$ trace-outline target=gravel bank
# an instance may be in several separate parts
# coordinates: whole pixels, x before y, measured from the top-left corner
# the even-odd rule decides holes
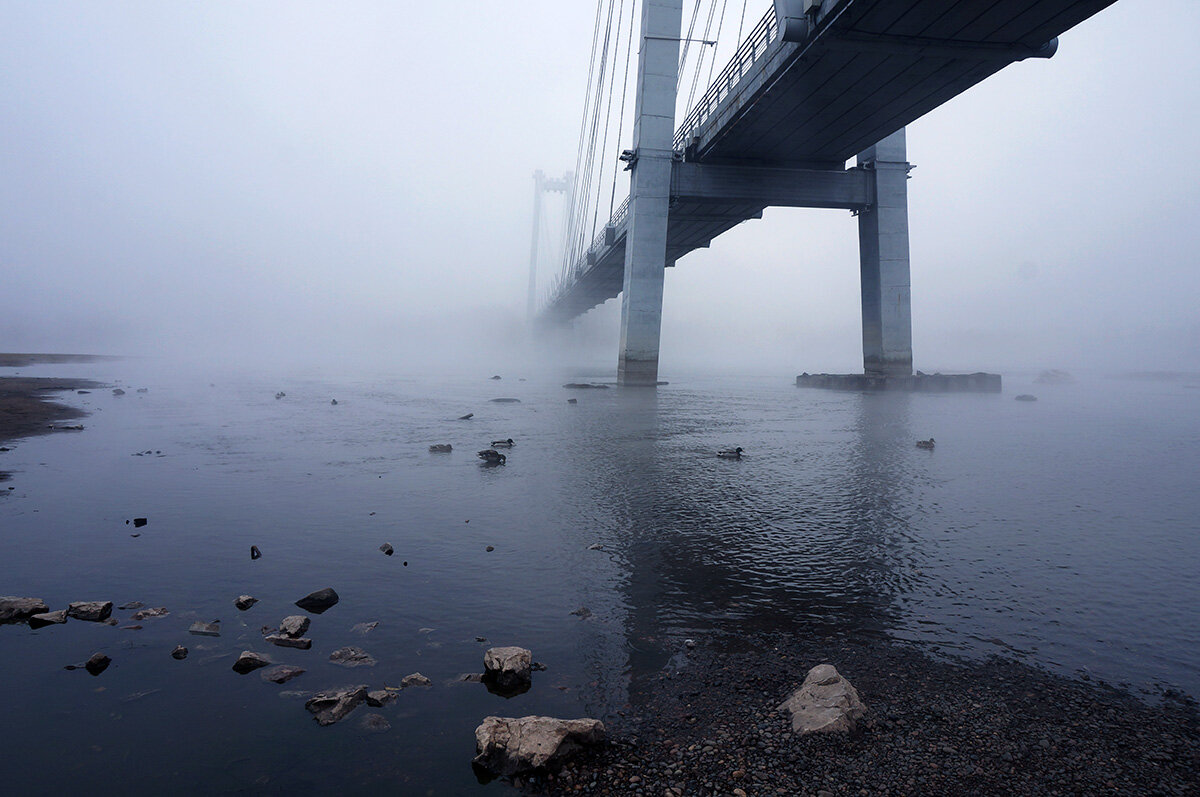
[[[612,743],[579,758],[556,776],[520,783],[531,794],[761,795],[1016,794],[1200,794],[1200,743],[1195,700],[1168,691],[1151,704],[1106,684],[1058,676],[1021,663],[997,658],[981,662],[935,660],[906,645],[877,640],[867,644],[766,634],[736,643],[736,649],[697,648],[680,671],[635,688],[632,704],[609,722]],[[786,717],[774,710],[800,683],[809,668],[827,660],[855,685],[870,710],[850,736],[792,736]]]

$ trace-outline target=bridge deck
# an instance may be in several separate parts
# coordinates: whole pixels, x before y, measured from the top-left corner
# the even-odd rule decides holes
[[[806,41],[783,41],[773,10],[753,30],[735,56],[678,129],[675,143],[688,163],[823,169],[843,173],[846,160],[1012,63],[1037,54],[1051,40],[1116,0],[839,0],[830,5]],[[619,294],[623,285],[625,218],[623,205],[564,282],[555,288],[541,315],[548,320],[567,320]],[[758,216],[772,201],[741,197],[736,201],[682,196],[673,191],[668,230],[668,264],[743,221]],[[864,199],[824,205],[853,208]]]

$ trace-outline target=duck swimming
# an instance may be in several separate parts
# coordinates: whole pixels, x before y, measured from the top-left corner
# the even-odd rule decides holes
[[[429,447],[429,451],[435,453],[448,453],[452,451],[452,444],[435,444],[430,446]]]
[[[744,450],[740,446],[733,449],[726,449],[718,451],[717,456],[721,458],[732,459],[740,459]]]
[[[506,463],[506,456],[492,449],[486,449],[478,452],[477,456],[486,463],[491,464],[498,464],[502,465]]]
[[[916,443],[916,447],[921,449],[932,450],[935,448],[935,442],[934,438],[931,438],[927,440],[918,440]]]
[[[493,448],[512,448],[515,444],[512,438],[508,438],[504,440],[498,440],[490,442]]]

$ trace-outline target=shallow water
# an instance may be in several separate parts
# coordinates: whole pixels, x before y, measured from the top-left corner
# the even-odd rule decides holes
[[[0,592],[43,597],[53,609],[75,600],[140,601],[172,611],[135,631],[75,621],[34,631],[23,625],[0,627],[0,671],[8,712],[0,780],[24,795],[100,785],[130,793],[340,790],[349,793],[453,794],[506,787],[478,785],[470,765],[474,727],[485,715],[611,716],[630,700],[631,688],[666,665],[684,640],[752,628],[892,637],[967,656],[998,654],[1142,688],[1164,685],[1200,693],[1200,630],[1197,626],[1200,500],[1193,487],[1200,466],[1200,380],[1136,381],[1096,377],[1068,386],[1033,386],[1031,376],[1007,375],[1004,395],[871,395],[805,390],[779,379],[682,378],[657,391],[562,390],[563,379],[478,379],[163,377],[150,362],[20,368],[23,374],[123,379],[125,397],[102,390],[64,398],[90,412],[85,431],[21,440],[0,462],[15,475],[0,503]],[[430,689],[405,689],[396,701],[321,729],[289,692],[363,683],[378,689],[418,670],[434,680]],[[453,678],[479,669],[486,647],[507,644],[526,645],[545,666],[529,692],[507,700]],[[258,630],[296,612],[293,601],[325,585],[335,587],[342,601],[312,621],[310,652],[266,646]],[[229,669],[244,648],[308,669],[283,687]],[[332,649],[359,644],[380,661],[376,667],[345,670],[327,661]],[[517,440],[505,467],[483,468],[474,451],[507,436]],[[97,678],[61,667],[105,651],[114,664]],[[186,629],[195,620],[221,619],[220,638],[190,636]],[[392,730],[374,735],[358,725],[368,712],[384,714]],[[739,444],[748,452],[740,462],[717,459],[715,450]],[[246,613],[231,604],[243,592],[261,599]],[[380,621],[365,638],[349,632],[354,623]],[[185,662],[168,656],[180,642],[192,650]],[[936,437],[934,452],[914,448],[916,438]],[[451,454],[427,453],[436,441],[454,444]],[[1021,392],[1037,393],[1036,404],[1012,401]],[[134,516],[150,518],[142,530],[125,524]]]

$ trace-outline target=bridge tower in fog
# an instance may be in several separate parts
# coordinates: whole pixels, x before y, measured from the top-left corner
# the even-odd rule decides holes
[[[606,21],[598,12],[593,61],[599,75],[590,74],[576,182],[572,189],[562,269],[538,314],[540,323],[564,322],[615,296],[622,296],[618,380],[621,385],[657,384],[665,270],[683,256],[771,206],[841,208],[858,215],[864,373],[871,376],[910,377],[913,367],[907,193],[906,125],[1007,66],[1024,59],[1053,57],[1059,35],[1116,0],[778,0],[744,38],[739,24],[735,54],[715,78],[710,62],[708,89],[692,102],[705,60],[700,56],[680,125],[674,113],[686,83],[687,49],[717,46],[722,26],[709,38],[717,0],[692,0],[690,22],[684,29],[684,0],[641,0],[631,148],[619,152],[629,174],[628,199],[615,207],[616,168],[606,224],[599,225],[604,186],[596,186],[595,149],[603,149],[598,174],[604,177],[609,125],[606,118],[600,136],[606,69],[612,59],[606,106],[613,107],[613,81],[624,31],[619,13],[614,35],[611,0]],[[624,53],[627,65],[634,50],[632,9]],[[706,7],[709,27],[696,29]]]
[[[543,205],[542,200],[544,193],[558,193],[570,197],[574,174],[568,172],[561,178],[547,178],[541,169],[534,172],[534,196],[527,310],[528,317],[533,320],[536,309],[536,288],[540,237],[544,230],[542,218]]]

